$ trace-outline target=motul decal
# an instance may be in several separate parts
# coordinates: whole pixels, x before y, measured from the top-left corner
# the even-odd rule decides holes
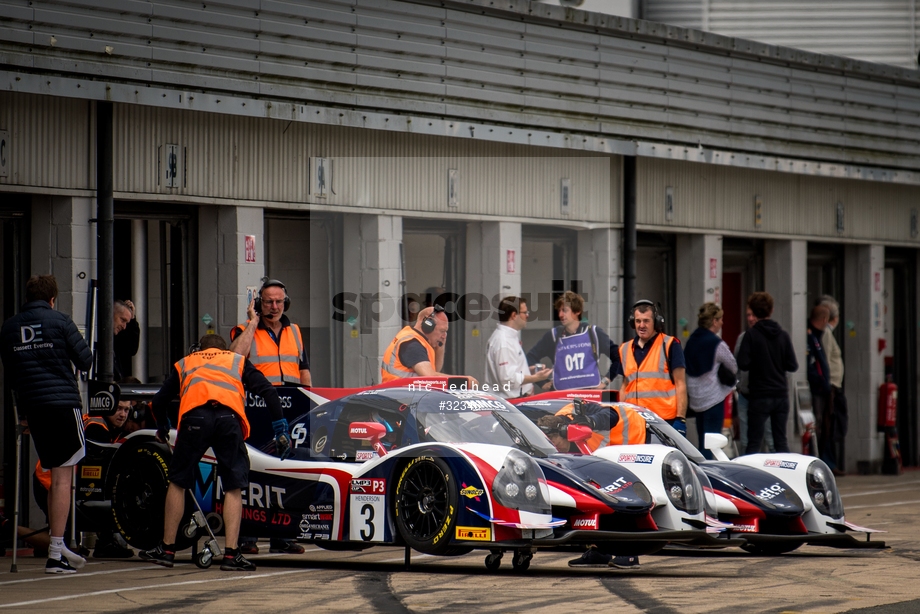
[[[597,530],[598,526],[598,514],[594,514],[589,516],[576,516],[571,518],[571,521],[573,529],[578,529]]]

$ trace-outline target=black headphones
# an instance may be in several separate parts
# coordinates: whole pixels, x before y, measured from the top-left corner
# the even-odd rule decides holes
[[[647,299],[641,299],[634,304],[628,319],[628,323],[631,328],[635,330],[635,312],[637,307],[644,305],[650,306],[652,310],[653,320],[653,327],[655,332],[662,332],[664,329],[665,321],[664,317],[660,315],[658,307],[655,303]]]
[[[434,315],[445,311],[443,307],[439,305],[434,305],[432,313],[421,321],[421,331],[425,334],[431,334],[435,329],[437,325],[437,322]]]
[[[261,306],[261,295],[264,290],[269,287],[279,287],[285,292],[284,303],[284,307],[283,311],[286,312],[290,308],[291,300],[287,294],[285,285],[281,282],[275,279],[266,279],[263,283],[254,301],[254,310],[261,314],[262,311]]]

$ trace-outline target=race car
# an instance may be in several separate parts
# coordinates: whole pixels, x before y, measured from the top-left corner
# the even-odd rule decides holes
[[[253,536],[292,538],[334,550],[359,550],[378,545],[405,546],[427,554],[451,556],[477,549],[489,550],[486,567],[497,569],[505,552],[513,552],[513,567],[526,570],[537,548],[595,545],[612,554],[638,554],[656,551],[668,543],[722,544],[706,531],[701,482],[680,453],[681,463],[668,463],[674,487],[683,491],[686,510],[660,527],[652,513],[657,503],[634,472],[620,464],[590,455],[560,455],[539,428],[505,400],[480,392],[415,385],[361,389],[334,399],[324,399],[318,389],[292,391],[309,397],[319,406],[291,422],[295,457],[283,461],[273,456],[271,441],[260,450],[250,447],[250,485],[243,493],[242,533]],[[161,469],[167,465],[169,449],[150,441],[133,442],[137,434],[124,443],[128,451],[112,494],[112,508],[120,530],[130,545],[144,548],[156,545],[162,525],[153,515],[165,489]],[[198,482],[193,494],[205,513],[220,512],[222,489],[212,457],[206,456],[200,465]],[[591,434],[575,427],[570,435],[574,441]]]
[[[844,548],[885,548],[884,541],[856,539],[850,532],[884,532],[855,525],[845,520],[843,507],[833,474],[822,460],[814,457],[791,453],[746,455],[730,461],[721,449],[727,442],[721,434],[707,434],[707,446],[719,460],[706,460],[696,447],[656,414],[634,405],[623,403],[641,414],[645,420],[649,441],[678,450],[708,478],[712,491],[707,490],[708,507],[714,511],[725,530],[719,534],[721,538],[744,537],[743,549],[755,554],[772,555],[790,552],[804,544]],[[535,423],[541,416],[557,413],[577,398],[598,403],[602,402],[597,391],[565,391],[548,393],[515,401],[517,407]],[[641,452],[642,446],[607,446],[596,449],[595,455],[619,462]],[[613,403],[604,403],[608,412],[615,412]],[[606,426],[599,424],[598,433],[609,429],[609,419]],[[650,481],[646,474],[638,472],[640,479]]]

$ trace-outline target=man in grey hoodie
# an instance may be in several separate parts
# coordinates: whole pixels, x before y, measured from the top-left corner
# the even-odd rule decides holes
[[[737,360],[739,369],[749,371],[749,388],[748,439],[745,454],[755,453],[759,451],[764,432],[764,422],[770,418],[776,452],[789,452],[786,434],[786,424],[789,412],[788,386],[785,372],[797,372],[798,365],[790,337],[771,317],[773,310],[773,297],[767,292],[755,292],[748,298],[748,305],[757,321],[743,338]]]

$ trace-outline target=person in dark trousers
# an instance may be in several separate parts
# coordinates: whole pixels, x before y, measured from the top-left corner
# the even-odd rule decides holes
[[[737,365],[732,352],[718,334],[722,330],[723,318],[723,310],[715,302],[708,302],[700,307],[698,315],[698,328],[692,333],[687,342],[684,351],[686,362],[686,377],[689,408],[696,412],[696,427],[698,438],[698,447],[706,459],[714,460],[712,452],[705,448],[705,433],[721,433],[724,423],[725,399],[732,390],[736,380]]]
[[[749,389],[748,440],[745,454],[755,453],[759,451],[763,437],[764,424],[768,418],[771,424],[776,452],[790,452],[786,435],[786,424],[789,412],[788,385],[785,373],[798,371],[798,365],[790,337],[777,323],[770,318],[773,312],[773,297],[767,292],[755,292],[748,298],[748,305],[757,321],[744,336],[738,355],[738,368],[749,372]]]
[[[830,413],[832,409],[831,402],[831,388],[830,370],[825,349],[822,342],[829,319],[830,310],[827,305],[819,304],[814,306],[810,316],[806,347],[807,359],[807,377],[812,397],[812,404],[814,409],[819,452],[823,459],[830,441]]]
[[[249,359],[252,363],[273,385],[312,386],[310,366],[301,329],[284,314],[292,305],[285,286],[280,280],[266,279],[260,289],[258,295],[254,296],[247,309],[248,322],[232,328],[230,350],[238,353]],[[289,539],[271,538],[269,545],[271,553],[301,554],[305,551],[302,546]],[[256,540],[248,536],[241,536],[241,551],[245,554],[259,554],[259,549]]]
[[[26,303],[18,314],[9,319],[0,329],[0,356],[4,365],[5,377],[17,395],[21,418],[27,423],[42,466],[50,471],[48,510],[50,529],[50,543],[45,571],[49,574],[71,574],[85,565],[85,559],[65,548],[63,538],[69,512],[73,467],[86,455],[82,419],[82,400],[73,367],[86,371],[93,364],[93,355],[70,317],[53,309],[59,291],[53,275],[41,275],[30,278],[26,286]]]
[[[130,359],[137,354],[139,348],[140,330],[136,317],[136,308],[131,300],[116,300],[113,304],[113,332],[115,336],[113,342],[114,357],[113,366],[114,377],[116,381],[122,380],[130,369]]]
[[[843,389],[844,371],[844,363],[841,349],[835,339],[834,332],[839,323],[840,315],[840,305],[832,296],[823,295],[820,302],[829,308],[829,320],[821,340],[823,344],[829,367],[831,391],[827,424],[829,434],[827,446],[821,450],[822,459],[826,462],[836,476],[845,476],[844,470],[845,462],[843,445],[848,428],[848,411],[847,400]]]
[[[179,361],[152,401],[152,409],[157,425],[157,440],[165,444],[169,437],[170,423],[167,412],[169,404],[175,397],[180,396],[179,419],[173,456],[169,469],[170,482],[166,496],[163,540],[157,547],[140,553],[140,558],[167,567],[173,567],[176,549],[175,543],[180,521],[184,511],[186,490],[194,486],[199,461],[210,447],[217,460],[217,471],[225,493],[222,514],[225,526],[226,546],[221,571],[253,571],[257,566],[243,557],[237,546],[242,512],[242,487],[248,487],[249,458],[244,441],[249,436],[249,425],[244,406],[245,388],[263,398],[270,413],[275,434],[276,453],[283,459],[290,448],[287,422],[284,418],[279,395],[266,378],[244,357],[228,350],[226,342],[220,335],[208,334],[200,339],[200,349]]]

